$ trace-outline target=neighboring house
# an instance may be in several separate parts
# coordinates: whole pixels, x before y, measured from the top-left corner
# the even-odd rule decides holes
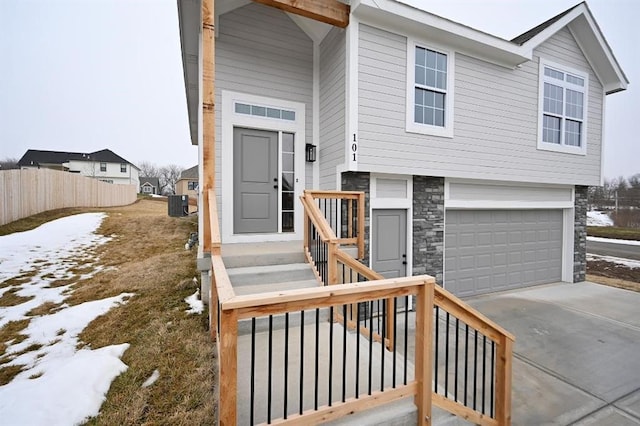
[[[176,195],[189,195],[189,197],[197,199],[198,197],[198,167],[197,165],[190,168],[186,169],[181,172],[180,179],[176,183]]]
[[[381,272],[383,254],[394,253],[401,275],[430,274],[456,295],[467,296],[557,281],[575,282],[585,280],[587,185],[600,185],[603,177],[604,117],[606,96],[626,89],[628,81],[586,3],[581,3],[509,41],[392,0],[363,0],[352,3],[348,26],[343,29],[249,1],[216,1],[215,79],[216,99],[215,183],[223,243],[303,239],[303,210],[297,199],[305,188],[365,191],[367,199],[367,233],[370,267]],[[202,148],[200,1],[178,0],[183,58],[192,142],[200,145],[200,165],[211,151]],[[317,162],[304,161],[309,145],[316,145]],[[246,210],[259,208],[264,214],[252,215]]]
[[[57,151],[33,150],[29,149],[18,162],[20,169],[33,168],[49,168],[73,173],[77,173],[109,183],[118,184],[132,184],[139,188],[139,168],[110,150],[106,149],[90,153],[65,152]]]
[[[155,177],[140,177],[140,193],[149,195],[154,194],[160,194],[159,185],[159,178]]]

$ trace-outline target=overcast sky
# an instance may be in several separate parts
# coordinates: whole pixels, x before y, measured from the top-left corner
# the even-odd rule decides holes
[[[190,144],[180,53],[176,0],[0,0],[0,159],[7,157],[20,158],[28,148],[88,152],[108,148],[132,162],[150,161],[160,165],[174,163],[186,168],[197,164],[197,149]],[[606,97],[605,176],[610,177],[640,173],[640,142],[636,137],[640,131],[640,0],[589,0],[588,4],[613,51],[631,83],[629,90]],[[434,13],[495,35],[509,39],[576,4],[575,0],[404,0],[417,4]]]

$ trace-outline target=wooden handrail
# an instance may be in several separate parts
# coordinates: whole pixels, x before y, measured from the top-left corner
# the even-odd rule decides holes
[[[321,237],[322,241],[326,242],[338,240],[334,232],[324,218],[322,214],[318,208],[313,201],[312,197],[309,193],[305,193],[300,199],[304,206],[310,219],[312,220],[317,230]]]
[[[352,257],[341,249],[338,249],[336,255],[336,259],[371,281],[381,280],[385,280],[385,277],[371,269],[367,267],[363,264]]]
[[[512,341],[515,341],[515,336],[460,299],[440,286],[435,287],[434,303],[450,313],[464,321],[469,325],[481,332],[495,341],[499,341],[503,336]]]
[[[315,199],[320,198],[343,199],[358,199],[362,193],[359,191],[341,191],[319,190],[305,190],[304,192],[311,195]]]

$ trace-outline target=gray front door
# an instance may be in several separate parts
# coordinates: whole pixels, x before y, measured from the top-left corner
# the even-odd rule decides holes
[[[259,130],[234,128],[234,150],[233,154],[234,168],[234,233],[274,233],[278,231],[278,137],[278,133]]]
[[[400,209],[373,209],[372,268],[386,278],[402,277],[406,276],[406,210]]]

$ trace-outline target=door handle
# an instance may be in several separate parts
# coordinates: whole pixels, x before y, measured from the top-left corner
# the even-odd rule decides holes
[[[278,185],[277,184],[273,186],[274,189],[278,189]]]
[[[402,264],[405,265],[408,263],[405,261],[403,261]]]

